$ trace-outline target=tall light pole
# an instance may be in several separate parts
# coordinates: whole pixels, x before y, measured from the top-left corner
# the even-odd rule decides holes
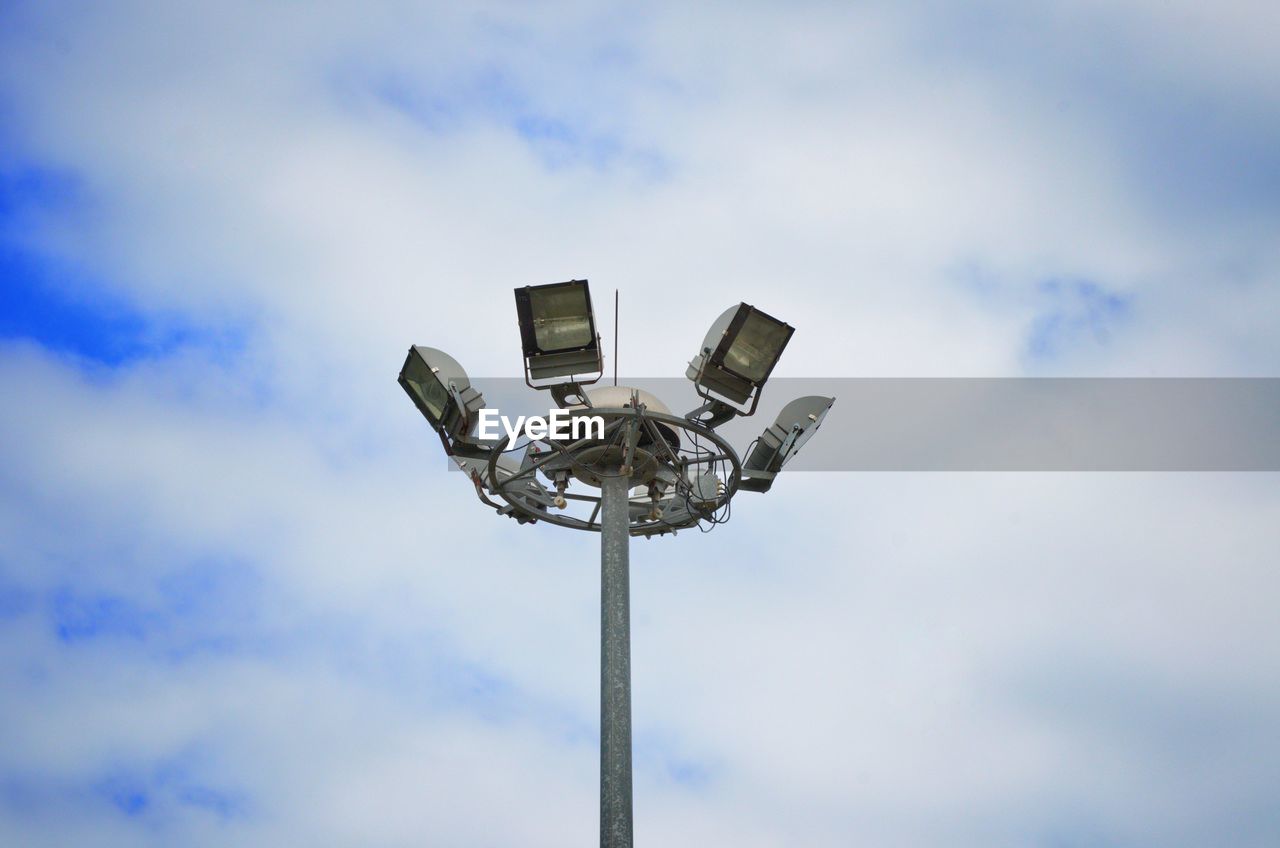
[[[600,427],[582,438],[528,437],[524,445],[510,445],[511,437],[481,438],[476,423],[485,401],[457,362],[439,349],[411,347],[398,381],[437,433],[447,454],[467,473],[481,502],[523,524],[542,522],[601,534],[601,575],[600,845],[604,848],[630,848],[633,844],[630,641],[629,541],[632,536],[653,537],[727,520],[727,505],[738,490],[766,492],[781,469],[820,425],[835,399],[815,396],[793,400],[751,446],[744,461],[715,428],[736,416],[754,414],[762,388],[792,334],[792,327],[745,303],[728,309],[714,323],[686,372],[705,404],[679,417],[655,396],[639,389],[615,386],[587,390],[603,373],[603,358],[587,281],[577,280],[515,289],[527,385],[549,391],[556,404],[571,417],[598,419]],[[586,491],[569,492],[575,481]]]
[[[600,781],[600,846],[632,846],[633,823],[632,818],[631,708],[629,595],[629,477],[620,472],[601,480],[601,652]]]

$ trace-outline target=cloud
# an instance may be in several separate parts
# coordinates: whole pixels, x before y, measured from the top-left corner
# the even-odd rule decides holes
[[[5,257],[0,349],[0,841],[16,844],[310,844],[566,845],[595,839],[598,603],[595,538],[492,516],[442,460],[393,379],[409,343],[449,349],[474,376],[517,374],[509,287],[584,276],[621,292],[620,370],[641,376],[678,375],[714,315],[741,298],[798,327],[779,376],[1270,375],[1275,371],[1274,77],[1264,9],[1133,2],[1119,6],[721,4],[606,10],[570,3],[532,7],[332,4],[311,8],[184,4],[75,9],[9,4],[0,15],[0,256]],[[670,845],[913,845],[1274,843],[1274,680],[1276,478],[1269,474],[797,474],[736,505],[728,527],[635,545],[632,558],[637,830],[640,840]]]

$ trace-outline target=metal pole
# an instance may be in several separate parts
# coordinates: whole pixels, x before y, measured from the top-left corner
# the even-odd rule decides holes
[[[601,551],[601,672],[600,781],[600,848],[633,848],[632,801],[629,597],[629,478],[619,475],[602,478]]]

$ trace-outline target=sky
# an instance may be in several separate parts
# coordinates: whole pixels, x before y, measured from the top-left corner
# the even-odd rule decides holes
[[[716,314],[745,300],[797,327],[777,377],[1280,377],[1280,10],[1267,2],[861,3],[50,3],[7,0],[0,10],[0,845],[571,846],[597,840],[598,538],[493,516],[445,466],[436,440],[394,381],[408,345],[449,350],[478,382],[520,375],[513,287],[589,277],[600,305],[620,290],[619,372],[638,378],[678,376]],[[1280,482],[1275,473],[784,473],[767,496],[743,493],[727,526],[632,545],[636,841],[665,846],[1273,846],[1280,842],[1280,647],[1273,605],[1280,589]]]

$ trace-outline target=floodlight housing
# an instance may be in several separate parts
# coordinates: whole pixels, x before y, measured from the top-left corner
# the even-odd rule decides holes
[[[424,346],[412,346],[409,351],[398,378],[399,383],[422,414],[445,441],[446,450],[452,453],[448,440],[464,437],[469,433],[474,413],[485,406],[482,395],[471,387],[468,377],[458,362],[442,351]]]
[[[768,491],[777,473],[797,454],[800,449],[818,430],[834,402],[834,398],[821,396],[806,396],[794,400],[785,405],[773,423],[762,433],[744,462],[742,488],[753,491]]]
[[[536,388],[546,388],[550,385],[535,386],[532,381],[594,374],[590,380],[572,380],[579,383],[593,383],[603,374],[603,362],[587,280],[572,280],[566,282],[537,286],[526,286],[514,290],[524,356],[527,383]]]
[[[710,400],[711,393],[739,404],[745,404],[754,395],[758,401],[759,390],[767,380],[794,331],[791,326],[746,303],[741,303],[721,314],[712,325],[707,334],[700,352],[691,362],[686,376],[694,382],[700,395]]]

